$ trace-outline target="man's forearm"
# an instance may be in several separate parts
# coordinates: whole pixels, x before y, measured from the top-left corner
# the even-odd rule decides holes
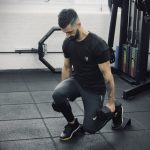
[[[71,72],[72,72],[71,68],[67,68],[63,67],[62,70],[61,76],[61,80],[63,80],[67,79],[71,76]]]
[[[115,90],[114,83],[111,82],[113,81],[107,81],[106,85],[108,94],[108,98],[109,102],[114,102],[115,100]]]
[[[115,87],[114,80],[112,74],[108,75],[105,76],[105,78],[104,76],[106,85],[108,96],[108,101],[110,102],[114,102],[115,100]]]

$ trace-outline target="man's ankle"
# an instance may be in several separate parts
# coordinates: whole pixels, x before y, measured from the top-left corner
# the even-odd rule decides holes
[[[71,122],[68,123],[70,124],[74,124],[75,123],[75,119]]]
[[[70,124],[74,124],[76,119],[74,117],[74,120],[70,122],[67,122]]]

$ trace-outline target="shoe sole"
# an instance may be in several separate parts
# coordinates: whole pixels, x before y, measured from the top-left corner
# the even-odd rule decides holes
[[[71,137],[69,137],[62,139],[60,138],[61,141],[67,141],[71,139],[76,132],[80,129],[81,125],[79,125],[78,128],[75,129],[70,136]]]

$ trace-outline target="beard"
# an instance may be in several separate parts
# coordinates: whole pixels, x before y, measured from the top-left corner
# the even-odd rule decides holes
[[[77,28],[76,33],[74,36],[70,36],[69,39],[73,41],[74,41],[79,38],[80,34],[78,29]]]

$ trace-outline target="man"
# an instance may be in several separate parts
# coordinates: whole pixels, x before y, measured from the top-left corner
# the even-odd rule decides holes
[[[61,75],[62,80],[56,87],[54,91],[53,96],[54,101],[53,106],[54,110],[58,111],[62,113],[66,119],[68,123],[65,127],[64,130],[60,136],[60,139],[64,141],[71,139],[75,133],[79,131],[80,125],[76,117],[75,119],[69,102],[69,100],[73,101],[78,97],[82,97],[84,108],[84,115],[83,128],[85,132],[94,133],[100,129],[99,122],[93,119],[96,114],[97,110],[103,107],[103,103],[105,94],[107,89],[108,96],[108,100],[106,104],[106,108],[107,106],[111,112],[115,112],[115,87],[114,80],[112,75],[111,70],[109,59],[109,48],[104,40],[96,35],[88,31],[83,27],[79,18],[75,10],[71,9],[63,9],[58,16],[58,23],[62,31],[66,34],[67,38],[64,40],[62,48],[64,53],[64,65],[62,69],[62,77]]]

